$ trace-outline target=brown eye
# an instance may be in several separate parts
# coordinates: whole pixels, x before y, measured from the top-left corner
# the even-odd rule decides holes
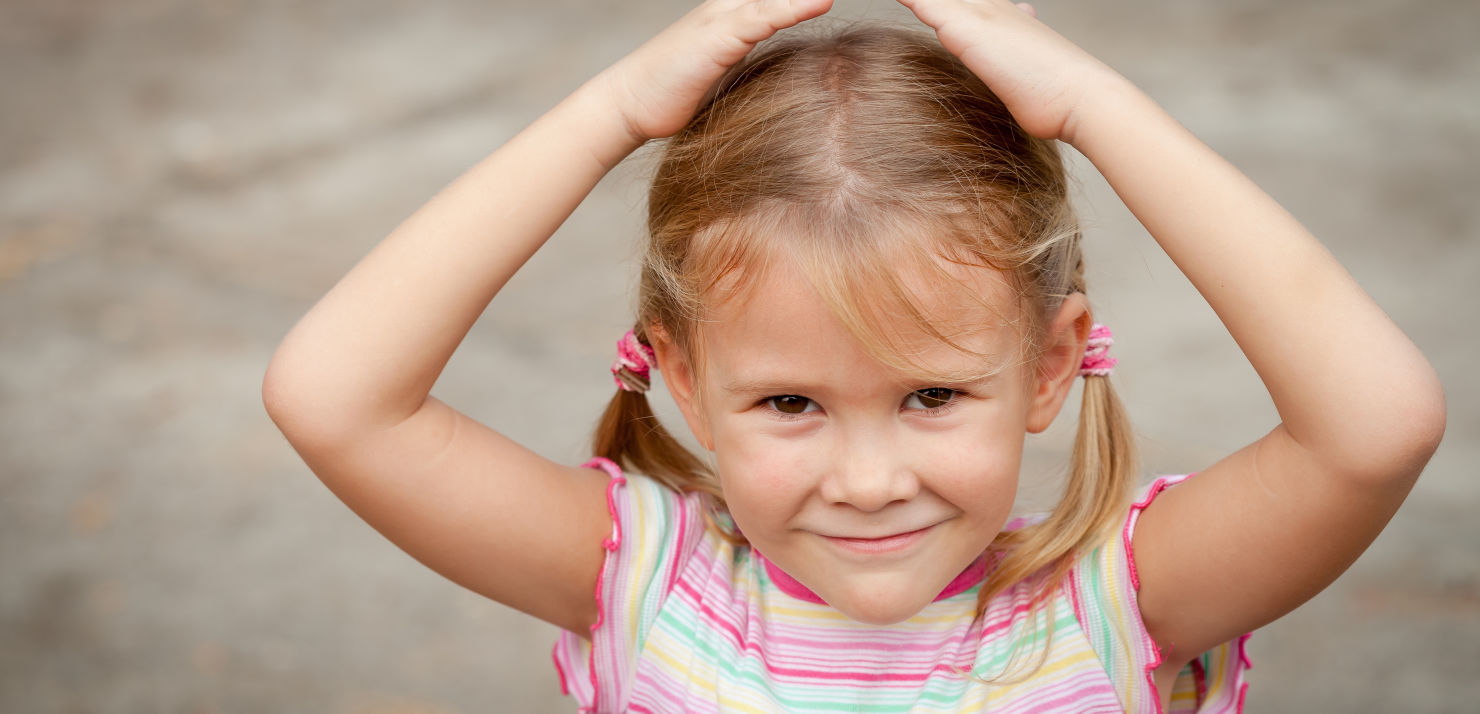
[[[944,388],[928,388],[912,392],[906,403],[908,407],[924,409],[937,409],[950,403],[956,395],[956,390]]]
[[[774,409],[785,414],[799,414],[809,411],[809,407],[812,403],[811,399],[796,395],[781,395],[783,396],[772,397],[769,401]]]

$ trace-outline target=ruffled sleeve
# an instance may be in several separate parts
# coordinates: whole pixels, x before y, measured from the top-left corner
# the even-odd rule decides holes
[[[613,523],[611,533],[602,543],[607,552],[596,586],[598,617],[587,639],[569,631],[561,632],[552,654],[563,692],[575,698],[581,712],[622,712],[627,710],[637,655],[687,558],[703,533],[702,502],[698,494],[681,494],[641,475],[624,475],[616,464],[601,457],[582,465],[603,470],[610,476],[606,499]]]
[[[1077,617],[1117,691],[1127,712],[1162,713],[1161,703],[1152,673],[1162,662],[1161,652],[1150,636],[1141,617],[1138,602],[1139,581],[1131,545],[1136,521],[1161,491],[1189,478],[1189,474],[1162,477],[1142,489],[1133,503],[1119,532],[1085,557],[1072,569],[1069,580]],[[1171,696],[1171,713],[1241,713],[1247,684],[1244,677],[1250,666],[1245,650],[1248,634],[1215,647],[1193,659],[1178,676]]]

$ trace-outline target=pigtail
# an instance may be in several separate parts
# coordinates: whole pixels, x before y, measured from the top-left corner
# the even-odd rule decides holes
[[[1123,516],[1136,473],[1135,445],[1129,419],[1107,376],[1085,376],[1079,421],[1064,496],[1046,519],[1034,525],[1001,534],[990,547],[987,557],[999,560],[979,593],[978,610],[981,614],[992,597],[1020,581],[1031,582],[1031,603],[1034,636],[1026,637],[1013,647],[1001,676],[991,679],[996,683],[1007,683],[1031,676],[1044,662],[1053,633],[1053,619],[1046,606],[1079,556],[1101,543]],[[1041,641],[1042,646],[1033,657],[1024,660],[1021,645]],[[1044,627],[1047,631],[1040,639],[1035,632]]]
[[[661,424],[652,410],[645,393],[649,383],[646,373],[639,375],[624,367],[615,372],[619,384],[626,385],[618,389],[601,416],[593,438],[593,453],[618,463],[624,470],[641,472],[678,491],[702,491],[718,498],[719,493],[707,468],[700,459],[678,442]],[[634,331],[639,342],[646,346],[646,338],[639,332]]]
[[[708,482],[708,471],[698,458],[676,441],[656,418],[644,393],[618,389],[602,415],[593,439],[594,452],[619,464],[623,469],[643,473],[676,490],[710,490],[706,488],[694,488],[699,484]]]
[[[1137,465],[1135,441],[1128,416],[1108,376],[1085,376],[1080,416],[1064,503],[1057,509],[1066,511],[1065,522],[1084,525],[1075,550],[1092,547],[1119,522],[1136,479]]]
[[[1064,571],[1077,554],[1098,544],[1120,517],[1135,477],[1135,445],[1128,418],[1107,376],[1085,376],[1082,402],[1067,482],[1063,496],[1048,518],[1033,528],[1027,540],[1043,547],[1035,568],[1059,558]],[[1027,551],[1032,552],[1040,549],[1031,547]]]
[[[1136,444],[1130,420],[1111,383],[1110,370],[1116,360],[1104,356],[1110,342],[1095,345],[1095,339],[1108,339],[1108,331],[1100,337],[1097,327],[1091,331],[1091,346],[1079,367],[1083,382],[1078,423],[1063,496],[1044,520],[1030,526],[1000,534],[989,548],[989,557],[998,559],[998,566],[989,575],[978,597],[978,612],[984,612],[988,600],[1011,585],[1032,578],[1031,591],[1035,613],[1047,604],[1078,558],[1101,543],[1123,518],[1137,471]],[[1066,240],[1044,255],[1038,278],[1050,285],[1060,286],[1064,293],[1087,293],[1080,233],[1076,229]],[[1035,671],[1047,654],[1044,648],[1025,672]],[[1009,659],[1008,672],[1014,669],[1020,654],[1015,648]],[[1048,639],[1052,637],[1052,617],[1047,617]]]

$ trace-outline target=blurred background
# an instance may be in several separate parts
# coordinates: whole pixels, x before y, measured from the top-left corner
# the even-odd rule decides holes
[[[392,546],[333,497],[303,465],[264,414],[258,393],[264,368],[282,335],[353,263],[435,191],[582,83],[686,12],[691,2],[288,0],[6,0],[0,11],[0,710],[7,712],[319,712],[340,713],[567,712],[548,653],[556,631],[444,580]],[[1448,436],[1411,496],[1381,538],[1333,587],[1253,638],[1249,711],[1472,712],[1480,696],[1480,507],[1480,412],[1473,366],[1480,195],[1480,5],[1469,0],[1272,2],[1041,0],[1040,17],[1133,79],[1203,139],[1242,168],[1320,237],[1438,367],[1449,396]],[[630,323],[634,244],[641,233],[649,149],[613,171],[487,312],[437,384],[436,395],[556,460],[584,460],[589,429],[609,394],[613,342]],[[1086,163],[1076,162],[1089,232],[1093,301],[1117,334],[1118,382],[1144,440],[1147,474],[1195,470],[1266,432],[1278,420],[1254,373],[1211,312]],[[1073,425],[1071,413],[1030,447],[1023,497],[1050,498]],[[839,0],[830,16],[915,22],[891,0]]]

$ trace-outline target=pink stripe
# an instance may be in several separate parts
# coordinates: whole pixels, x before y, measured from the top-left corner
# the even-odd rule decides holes
[[[648,698],[655,701],[650,702],[661,712],[684,711],[688,708],[678,694],[687,689],[680,678],[660,678],[661,670],[654,672],[644,669],[637,672],[636,680],[646,686],[636,688]],[[646,705],[640,705],[635,702],[629,702],[629,711],[650,711]]]
[[[1017,714],[1024,712],[1083,712],[1110,711],[1121,712],[1118,694],[1108,680],[1102,677],[1091,683],[1079,678],[1084,675],[1076,670],[1071,670],[1060,675],[1061,679],[1052,683],[1025,690],[998,703],[998,711],[1011,712]],[[1112,708],[1108,710],[1099,708],[1089,709],[1088,705],[1109,704]],[[1094,668],[1099,660],[1092,660],[1079,668]],[[1097,700],[1085,701],[1098,694]]]
[[[1234,675],[1239,683],[1238,688],[1236,707],[1236,714],[1243,714],[1248,685],[1244,678],[1244,670],[1237,670]],[[1246,643],[1253,633],[1246,633],[1239,638],[1237,645],[1239,662],[1245,669],[1253,668],[1246,652]]]
[[[557,674],[562,695],[569,696],[571,692],[567,683],[566,674],[561,662],[560,652],[564,639],[558,639],[552,650],[551,655]]]
[[[998,621],[983,627],[981,634],[981,639],[986,639],[988,636],[1010,628],[1014,623],[1016,617],[1030,611],[1032,607],[1032,602],[1021,602],[1013,607],[1007,613],[1000,615]]]
[[[1164,714],[1160,699],[1159,691],[1154,679],[1154,670],[1161,665],[1163,660],[1160,648],[1155,646],[1154,642],[1150,642],[1154,652],[1154,658],[1147,663],[1144,669],[1146,682],[1149,688],[1151,699],[1155,706],[1155,710],[1156,714]]]
[[[912,674],[932,670],[939,666],[960,668],[970,666],[974,660],[957,652],[945,653],[932,659],[919,658],[906,661],[889,659],[881,652],[879,657],[857,657],[779,656],[773,651],[760,658],[747,647],[746,658],[764,659],[769,666],[790,669],[820,669],[856,673],[865,673],[883,669],[891,669]]]
[[[1064,577],[1064,584],[1070,595],[1073,608],[1076,620],[1082,629],[1087,631],[1086,619],[1079,596],[1077,584],[1074,577]]]
[[[1085,683],[1068,680],[1049,687],[1032,691],[1033,696],[1019,706],[1029,707],[1021,710],[1025,714],[1044,712],[1055,714],[1070,711],[1083,711],[1084,701],[1087,696],[1095,694],[1108,694],[1111,698],[1119,700],[1113,688],[1107,684],[1095,684],[1086,686]],[[1059,694],[1054,690],[1067,690]],[[1015,714],[1018,710],[1014,709]]]
[[[681,506],[675,509],[678,519],[676,534],[674,541],[676,545],[683,545],[688,543],[688,509]],[[673,590],[684,569],[676,558],[675,560],[668,565],[669,569],[667,583],[663,592],[665,596]]]
[[[855,681],[861,684],[884,682],[895,683],[922,683],[928,681],[931,675],[938,672],[955,673],[958,669],[942,664],[936,665],[929,672],[908,674],[892,673],[843,672],[824,670],[814,670],[774,666],[769,662],[764,662],[766,670],[770,674],[796,678],[803,682],[812,679],[822,679],[834,681]]]
[[[770,579],[777,589],[796,599],[816,604],[826,604],[823,599],[766,558],[759,550],[752,548],[752,554],[755,559],[760,561]]]
[[[1150,636],[1139,613],[1139,603],[1136,594],[1140,588],[1138,572],[1135,563],[1132,541],[1134,527],[1139,518],[1140,512],[1150,505],[1158,494],[1168,486],[1179,483],[1194,474],[1159,478],[1153,483],[1144,499],[1140,503],[1133,504],[1123,531],[1123,543],[1132,587],[1131,600],[1136,609],[1135,622],[1141,635],[1152,654],[1144,668],[1144,676],[1157,714],[1164,714],[1158,689],[1154,679],[1154,670],[1163,663],[1163,652]]]
[[[744,650],[743,639],[737,625],[722,618],[719,613],[707,604],[700,595],[687,580],[679,580],[676,587],[680,592],[688,594],[693,598],[691,604],[696,605],[699,612],[708,617],[704,618],[719,626],[722,631],[730,637],[731,643],[736,649]]]
[[[603,541],[602,545],[610,553],[616,551],[620,544],[622,536],[621,525],[615,498],[615,490],[627,482],[617,465],[609,459],[602,457],[596,457],[582,465],[583,468],[598,467],[609,475],[610,479],[606,491],[607,507],[612,520],[612,534]],[[600,690],[596,667],[596,632],[605,620],[605,608],[604,587],[607,571],[611,562],[609,554],[598,575],[595,588],[595,597],[598,609],[596,620],[590,627],[592,634],[592,651],[589,660],[589,671],[592,690],[592,710],[599,709],[598,702]],[[612,637],[608,643],[609,662],[618,662],[616,641],[619,637]]]
[[[816,604],[828,604],[823,599],[772,562],[756,549],[752,548],[753,557],[761,562],[772,582],[778,589],[794,598]],[[952,597],[968,590],[983,580],[987,569],[985,557],[980,557],[971,563],[950,581],[932,601],[935,602]]]
[[[926,669],[942,663],[970,664],[970,659],[963,660],[963,654],[959,651],[938,651],[919,653],[913,657],[890,657],[888,648],[881,647],[869,653],[855,653],[850,657],[830,656],[820,653],[768,650],[762,655],[753,645],[746,648],[747,655],[753,653],[777,665],[805,668],[814,666],[826,669],[851,669],[857,671],[866,671],[883,666],[899,669]]]
[[[1189,478],[1192,474],[1181,476],[1172,476],[1159,478],[1153,483],[1144,499],[1140,502],[1132,505],[1130,514],[1124,527],[1123,536],[1124,546],[1129,566],[1131,584],[1133,589],[1138,592],[1140,588],[1139,577],[1135,562],[1131,536],[1135,525],[1138,520],[1140,512],[1150,505],[1158,494],[1168,486],[1173,485]]]

